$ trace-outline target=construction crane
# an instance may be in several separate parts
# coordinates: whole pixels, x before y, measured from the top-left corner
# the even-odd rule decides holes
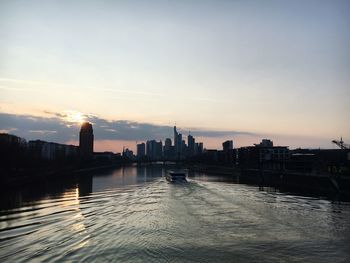
[[[345,143],[344,142],[342,138],[342,136],[340,140],[341,141],[336,140],[332,140],[332,143],[336,144],[338,146],[342,149],[350,149],[350,145]]]

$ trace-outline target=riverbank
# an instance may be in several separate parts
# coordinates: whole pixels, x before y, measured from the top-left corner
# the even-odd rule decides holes
[[[190,173],[201,173],[209,175],[218,175],[230,178],[233,182],[260,186],[263,187],[271,187],[288,192],[295,192],[307,194],[313,194],[321,196],[341,196],[350,200],[350,176],[333,176],[321,174],[302,173],[298,173],[290,171],[280,171],[266,170],[262,171],[257,169],[240,169],[236,167],[232,167],[216,165],[177,163],[168,164],[156,163],[148,163],[146,164],[138,164],[137,166],[148,167],[146,166],[161,165],[172,166],[175,168],[187,168]],[[20,175],[3,178],[1,180],[1,185],[9,188],[27,186],[34,184],[55,181],[66,181],[71,178],[83,177],[94,172],[117,168],[130,165],[130,163],[116,163],[112,164],[91,164],[87,166],[67,166],[59,168],[55,167],[48,168],[41,170],[22,171]]]
[[[286,170],[282,171],[266,170],[262,171],[257,169],[242,169],[231,167],[215,165],[195,164],[187,165],[188,169],[193,172],[197,172],[209,174],[218,174],[232,178],[232,180],[238,183],[250,184],[269,187],[272,187],[286,191],[300,192],[305,193],[313,193],[323,195],[335,196],[340,195],[350,200],[350,176],[325,174],[301,173]]]
[[[225,166],[217,165],[196,164],[185,164],[186,168],[192,171],[196,172],[200,172],[210,174],[217,174],[229,176],[235,176],[239,175],[240,171],[240,170],[234,167]]]
[[[70,177],[79,176],[96,171],[118,168],[123,166],[123,163],[116,163],[112,164],[104,165],[99,164],[80,166],[67,166],[58,168],[56,167],[46,167],[43,169],[39,169],[23,170],[9,175],[0,179],[1,186],[12,187],[18,187],[45,181],[58,180],[66,179]]]

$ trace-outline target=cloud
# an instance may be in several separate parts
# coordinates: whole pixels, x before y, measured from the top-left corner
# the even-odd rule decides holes
[[[30,133],[44,134],[57,133],[57,131],[43,130],[29,130]]]
[[[191,129],[191,133],[193,136],[208,137],[218,138],[223,137],[232,136],[243,135],[252,136],[256,136],[259,134],[249,132],[241,131],[221,131],[207,130],[203,130]]]
[[[28,140],[39,139],[64,143],[71,140],[75,140],[79,134],[80,127],[80,123],[72,123],[67,120],[67,113],[58,113],[45,111],[49,117],[39,117],[28,115],[17,115],[5,113],[0,113],[0,130],[12,132],[15,134]],[[148,123],[144,123],[127,120],[118,120],[110,121],[91,114],[84,114],[84,118],[93,124],[95,140],[114,140],[137,141],[143,141],[153,139],[163,140],[168,137],[173,138],[173,127],[164,125],[159,125]],[[190,131],[193,136],[218,138],[223,137],[242,135],[253,135],[252,133],[237,131],[225,131],[205,130],[193,128]],[[179,130],[184,133],[185,130]]]
[[[10,133],[17,130],[16,128],[10,128],[6,129],[0,129],[0,133]]]
[[[0,130],[9,130],[11,133],[24,138],[28,140],[39,139],[50,141],[59,142],[65,142],[73,138],[73,135],[79,132],[79,125],[72,125],[71,127],[67,127],[65,122],[61,119],[57,117],[40,117],[28,115],[16,115],[12,114],[0,113]]]

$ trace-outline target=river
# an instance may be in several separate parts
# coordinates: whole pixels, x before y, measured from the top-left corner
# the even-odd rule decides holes
[[[48,182],[44,184],[10,191],[3,190],[0,196],[0,262],[7,262],[179,262],[350,262],[350,203],[283,193],[273,189],[234,183],[226,177],[196,173],[192,173],[187,184],[172,184],[163,179],[168,167],[154,165],[139,167],[134,166],[89,174],[76,179]]]

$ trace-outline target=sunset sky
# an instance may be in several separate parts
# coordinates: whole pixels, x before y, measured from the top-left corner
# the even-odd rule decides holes
[[[233,139],[236,146],[250,145],[270,137],[278,146],[334,148],[330,140],[342,138],[350,143],[350,1],[327,0],[265,1],[90,1],[33,1],[1,0],[0,5],[0,130],[31,139],[37,138],[65,143],[76,143],[80,124],[83,119],[93,121],[96,141],[95,150],[109,150],[118,151],[124,146],[134,148],[137,140],[173,138],[171,128],[175,123],[187,137],[189,130],[209,147],[220,148],[222,140]]]

